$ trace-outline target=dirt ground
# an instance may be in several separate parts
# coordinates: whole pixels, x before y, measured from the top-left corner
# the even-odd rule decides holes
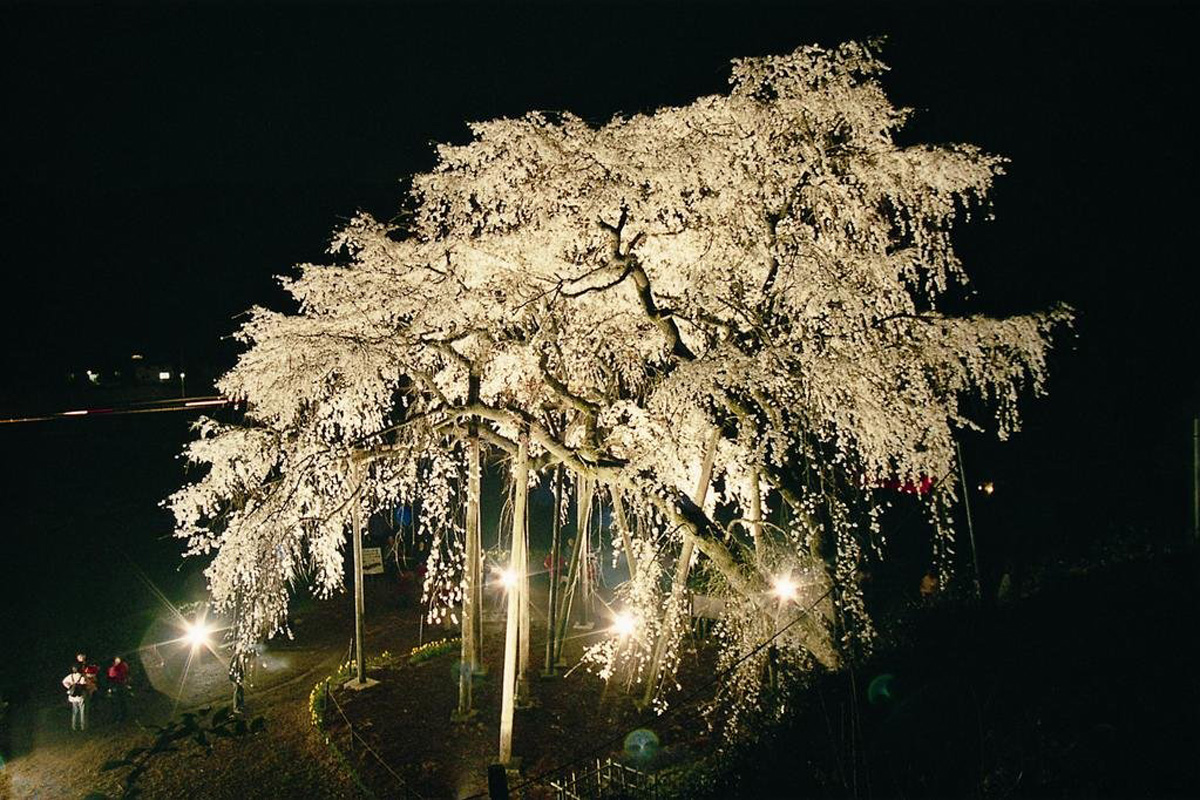
[[[346,724],[334,710],[327,715],[329,733],[369,788],[381,797],[403,797],[405,789],[424,798],[487,797],[487,769],[498,757],[501,673],[505,630],[498,600],[492,599],[485,615],[484,663],[488,673],[475,681],[474,698],[475,717],[466,724],[450,720],[458,700],[458,652],[447,653],[415,665],[403,664],[369,673],[381,683],[361,692],[337,690],[335,696],[354,728],[374,753],[351,738]],[[515,712],[513,751],[521,766],[521,775],[511,777],[510,787],[524,786],[522,795],[536,798],[548,793],[547,774],[559,769],[584,771],[598,758],[612,757],[649,772],[706,747],[703,725],[694,716],[660,719],[638,713],[631,698],[579,667],[565,677],[544,678],[545,616],[545,580],[532,591],[535,613],[531,614],[531,650],[535,679],[530,683],[534,706]],[[564,654],[567,665],[577,664],[584,647],[603,635],[604,605],[598,605],[597,626],[592,632],[570,629]],[[651,730],[659,746],[625,749],[626,733],[636,730]],[[684,668],[694,678],[703,674],[706,666],[693,652]],[[407,652],[408,642],[397,641],[391,652]]]
[[[289,661],[291,668],[269,676],[256,672],[246,693],[247,717],[263,717],[264,731],[232,740],[214,738],[211,753],[188,741],[177,752],[155,758],[138,784],[148,798],[259,798],[300,797],[345,798],[362,796],[350,776],[309,723],[308,697],[313,685],[345,659],[347,638],[353,629],[347,602],[309,604],[293,618],[296,639],[271,642],[271,658]],[[145,726],[165,724],[186,707],[227,705],[230,694],[226,688],[211,688],[206,701],[199,689],[181,694],[182,703],[154,689],[151,672],[138,669],[128,722],[116,723],[99,697],[85,732],[69,731],[69,710],[64,696],[56,692],[53,699],[37,697],[10,710],[9,740],[4,744],[10,758],[0,771],[0,798],[82,798],[93,792],[118,797],[126,769],[101,774],[100,768],[106,761],[121,758],[128,749],[151,744],[154,734]],[[369,637],[402,627],[404,617],[382,597],[368,629]]]
[[[266,724],[263,732],[234,740],[216,739],[211,754],[190,743],[179,752],[157,758],[138,784],[149,798],[257,798],[298,797],[352,798],[360,796],[352,781],[309,725],[306,701],[309,688],[298,684],[284,688],[273,702],[250,709],[261,713]],[[130,747],[148,745],[153,737],[135,722],[108,723],[99,718],[86,733],[67,730],[68,709],[64,706],[41,710],[40,738],[35,749],[16,756],[6,766],[0,796],[19,798],[82,798],[93,792],[119,797],[124,770],[101,774],[100,767],[107,760],[119,758]],[[164,716],[144,707],[139,717],[159,719]]]
[[[398,666],[370,672],[381,684],[361,692],[335,689],[335,697],[373,754],[349,736],[345,723],[335,712],[327,714],[327,735],[346,758],[342,761],[309,720],[308,697],[314,685],[345,660],[348,626],[345,603],[311,609],[297,625],[294,647],[310,654],[303,670],[276,687],[247,691],[248,712],[264,717],[264,731],[234,740],[216,739],[211,753],[189,743],[179,752],[157,758],[139,783],[147,798],[350,798],[366,796],[360,784],[377,797],[404,797],[405,786],[418,798],[487,796],[487,767],[497,760],[504,623],[500,596],[485,601],[484,665],[489,672],[475,680],[475,717],[466,723],[451,722],[458,700],[458,649],[412,666],[399,657]],[[636,711],[630,698],[579,667],[565,677],[544,678],[539,675],[544,661],[546,587],[544,578],[534,583],[531,629],[533,707],[516,711],[513,751],[523,768],[513,787],[561,767],[581,770],[608,754],[649,772],[704,747],[703,726],[695,717],[666,720],[648,719]],[[93,792],[118,797],[124,770],[101,774],[100,765],[133,747],[149,745],[153,735],[137,722],[109,723],[100,709],[87,733],[68,731],[69,710],[64,702],[14,710],[27,718],[11,759],[0,772],[0,798],[82,798]],[[457,629],[424,626],[415,604],[405,602],[395,587],[368,586],[368,653],[408,654],[417,644],[457,635]],[[159,693],[140,697],[133,714],[143,724],[161,724],[170,719],[174,703]],[[601,601],[594,632],[571,628],[563,657],[568,665],[576,665],[585,645],[601,636],[606,617]],[[635,729],[651,729],[656,747],[639,747],[634,755],[625,752],[624,734]],[[684,673],[702,677],[706,667],[694,653],[687,657]],[[523,796],[540,797],[548,783],[526,786]]]

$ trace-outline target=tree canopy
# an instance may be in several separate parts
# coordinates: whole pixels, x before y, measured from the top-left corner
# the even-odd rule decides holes
[[[981,207],[1005,161],[969,145],[898,145],[895,137],[910,113],[890,104],[878,80],[885,68],[872,45],[851,44],[734,61],[728,93],[594,125],[567,113],[539,113],[472,124],[469,144],[438,147],[436,168],[415,178],[401,214],[391,223],[360,214],[333,236],[330,264],[305,264],[283,284],[300,304],[297,314],[254,308],[239,334],[247,348],[218,388],[248,403],[242,424],[203,422],[185,457],[204,470],[168,501],[189,554],[213,554],[207,573],[214,604],[234,614],[233,638],[239,653],[285,624],[289,586],[302,581],[324,595],[340,590],[351,497],[361,492],[363,515],[419,498],[435,557],[425,590],[436,608],[451,609],[461,601],[462,509],[467,440],[474,430],[492,455],[512,454],[527,435],[535,480],[556,465],[619,504],[636,576],[616,591],[640,633],[603,640],[588,657],[606,677],[654,683],[653,650],[663,640],[667,675],[681,629],[677,578],[699,573],[725,602],[718,640],[729,666],[778,629],[781,606],[770,590],[784,574],[796,584],[793,612],[811,612],[779,638],[776,656],[791,664],[835,666],[849,640],[869,637],[870,620],[852,579],[866,547],[887,555],[880,529],[881,481],[936,479],[934,506],[954,500],[955,430],[994,426],[1002,437],[1018,426],[1017,399],[1043,391],[1050,331],[1071,318],[1068,308],[1002,319],[944,312],[941,299],[968,280],[952,244],[953,224]],[[730,686],[741,702],[758,702],[762,660],[750,659]],[[766,508],[788,507],[787,524],[767,525]],[[971,418],[978,397],[996,412],[993,421]]]

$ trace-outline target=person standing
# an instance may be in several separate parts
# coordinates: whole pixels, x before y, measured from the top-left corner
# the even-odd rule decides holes
[[[126,719],[128,707],[129,681],[129,666],[120,656],[116,656],[107,671],[108,687],[108,692],[111,702],[114,721],[121,722]]]
[[[566,557],[560,553],[557,563],[554,563],[553,557],[553,553],[548,552],[544,560],[544,567],[548,572],[551,580],[561,583],[565,583],[567,579],[566,577],[567,561]]]
[[[94,709],[94,695],[98,688],[99,667],[95,664],[89,662],[86,654],[81,652],[76,655],[76,663],[80,668],[80,673],[85,681],[86,692],[84,696],[85,715],[91,716]]]
[[[71,730],[86,731],[87,723],[87,707],[86,703],[87,691],[87,681],[78,662],[71,665],[71,673],[62,679],[62,684],[67,691],[67,697],[71,710]]]

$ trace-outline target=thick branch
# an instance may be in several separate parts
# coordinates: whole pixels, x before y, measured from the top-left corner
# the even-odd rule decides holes
[[[564,382],[559,380],[552,372],[549,367],[547,354],[543,352],[538,361],[540,371],[545,382],[553,392],[569,405],[573,407],[594,420],[600,409],[597,405],[570,391]]]
[[[696,359],[695,354],[683,343],[678,326],[673,317],[659,309],[654,299],[651,289],[648,275],[638,262],[634,259],[631,272],[643,309],[648,317],[653,321],[667,337],[671,345],[671,353],[681,359],[691,361]]]

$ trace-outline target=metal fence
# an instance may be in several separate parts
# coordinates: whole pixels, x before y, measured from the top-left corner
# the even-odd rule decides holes
[[[660,795],[658,784],[654,776],[609,759],[602,761],[596,758],[594,767],[583,772],[572,771],[568,774],[549,781],[555,800],[640,800],[644,798],[655,800],[668,795]]]

